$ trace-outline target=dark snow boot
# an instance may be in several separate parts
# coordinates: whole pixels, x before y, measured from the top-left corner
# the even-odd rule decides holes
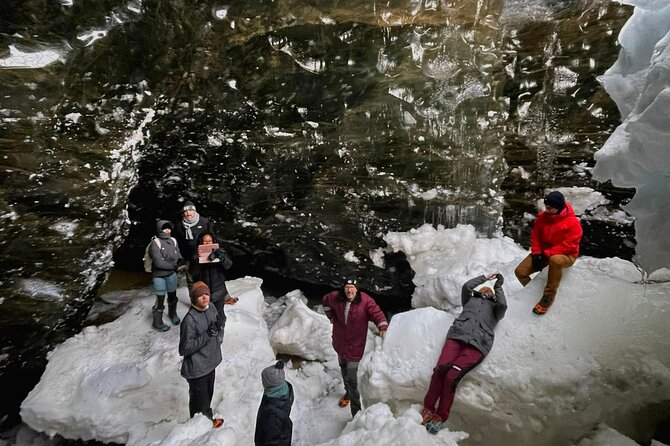
[[[163,310],[159,310],[155,309],[153,311],[153,328],[160,332],[164,332],[169,330],[170,328],[168,325],[164,324],[162,318],[163,314]]]
[[[176,310],[178,299],[177,301],[176,291],[174,292],[168,292],[168,316],[170,320],[175,326],[180,324],[180,319],[177,314]]]
[[[156,300],[156,304],[152,307],[153,315],[153,322],[152,327],[158,331],[163,332],[167,331],[171,328],[163,323],[162,319],[164,307],[164,296],[157,296]]]

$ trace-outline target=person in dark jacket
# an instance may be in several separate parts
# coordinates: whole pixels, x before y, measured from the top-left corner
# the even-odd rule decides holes
[[[169,326],[163,323],[163,317],[165,295],[167,292],[168,310],[168,316],[174,325],[178,325],[180,321],[176,311],[178,301],[176,292],[177,286],[177,278],[176,271],[179,265],[183,260],[177,242],[171,235],[173,224],[166,220],[159,220],[156,225],[157,235],[149,244],[149,254],[152,260],[152,280],[156,301],[152,309],[153,315],[153,327],[157,330],[163,332],[169,330]]]
[[[199,215],[193,203],[187,200],[182,209],[182,218],[178,220],[174,229],[174,235],[180,246],[185,260],[190,261],[197,247],[197,240],[202,233],[207,232],[214,235],[215,233],[212,223],[206,218]]]
[[[361,408],[357,375],[359,363],[363,355],[367,338],[368,322],[374,322],[383,338],[388,327],[388,323],[383,313],[374,300],[367,294],[358,290],[356,280],[349,280],[341,290],[337,290],[327,294],[321,299],[326,315],[333,325],[332,339],[334,349],[337,354],[345,389],[345,395],[338,401],[341,408],[351,404],[351,412],[353,417]]]
[[[447,419],[454,400],[457,385],[464,376],[478,365],[491,350],[494,340],[494,330],[497,324],[505,315],[507,308],[506,298],[502,286],[504,279],[500,273],[494,273],[488,276],[483,275],[467,281],[462,288],[462,312],[454,322],[448,332],[446,341],[433,373],[427,394],[424,399],[422,414],[422,424],[426,424],[426,429],[432,433],[438,433]],[[487,281],[495,279],[494,287],[485,286],[475,289]]]
[[[218,335],[220,328],[217,311],[210,303],[210,292],[206,284],[202,282],[195,282],[190,291],[191,307],[183,319],[180,332],[179,353],[183,358],[181,369],[181,374],[187,381],[189,385],[189,411],[192,418],[197,412],[213,419],[213,427],[219,427],[224,423],[222,418],[214,418],[211,406],[215,382],[215,369],[222,362],[221,345],[218,339]]]
[[[264,393],[258,410],[254,440],[256,446],[290,446],[292,439],[292,432],[293,424],[290,418],[291,409],[294,399],[293,387],[285,379],[284,364],[281,360],[274,365],[266,368],[261,372],[261,377]]]
[[[542,297],[532,310],[534,314],[540,316],[545,314],[554,302],[562,276],[562,270],[573,265],[579,254],[579,245],[583,233],[580,221],[576,216],[571,206],[559,191],[553,191],[545,196],[544,201],[546,211],[540,212],[531,233],[531,253],[515,268],[515,275],[524,287],[531,281],[530,274],[541,271],[549,265],[547,280]]]
[[[212,263],[199,263],[201,246],[215,243],[214,235],[208,232],[204,232],[199,236],[198,245],[189,265],[189,272],[192,281],[201,281],[207,284],[210,290],[210,301],[214,306],[219,314],[221,329],[218,336],[222,338],[224,333],[226,318],[224,308],[224,304],[233,304],[237,302],[238,298],[230,296],[227,289],[226,284],[225,270],[231,266],[232,262],[222,248],[216,250],[209,253],[208,258]]]

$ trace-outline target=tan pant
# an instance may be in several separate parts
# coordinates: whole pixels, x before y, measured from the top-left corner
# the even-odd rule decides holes
[[[547,283],[544,289],[543,296],[555,297],[562,277],[562,270],[572,266],[576,260],[576,257],[564,255],[554,255],[549,258],[549,267]],[[515,274],[521,284],[525,287],[531,280],[530,275],[534,273],[532,265],[532,256],[528,255],[515,269]]]

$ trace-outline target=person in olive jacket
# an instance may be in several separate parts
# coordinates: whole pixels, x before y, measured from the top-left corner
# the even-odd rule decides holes
[[[181,369],[181,374],[187,381],[189,385],[189,406],[190,416],[200,413],[212,419],[214,427],[219,427],[224,423],[222,418],[213,418],[213,413],[210,406],[213,395],[215,380],[215,369],[222,362],[221,345],[218,339],[220,325],[217,310],[210,303],[209,289],[204,282],[195,282],[190,291],[191,307],[183,319],[181,326],[179,346],[179,353],[183,358]]]
[[[337,354],[346,394],[339,401],[340,407],[345,407],[350,404],[351,412],[353,417],[361,408],[357,375],[359,363],[364,353],[367,338],[368,322],[374,322],[379,331],[379,335],[383,337],[388,327],[387,321],[382,311],[373,299],[367,294],[358,290],[356,280],[349,280],[342,289],[326,294],[322,299],[324,310],[326,315],[333,325],[332,337],[333,347]]]
[[[292,439],[292,432],[293,424],[290,418],[291,407],[294,401],[294,395],[292,385],[285,380],[284,364],[282,360],[264,369],[261,374],[261,379],[264,389],[264,393],[258,410],[254,440],[256,446],[290,446]]]
[[[462,312],[453,323],[447,334],[447,338],[433,373],[427,394],[424,399],[422,414],[422,422],[430,433],[438,433],[447,419],[454,400],[457,385],[464,376],[478,365],[491,350],[494,340],[494,329],[499,321],[505,316],[507,304],[502,286],[504,279],[501,273],[494,273],[487,276],[482,275],[466,282],[462,288]],[[494,289],[488,286],[482,286],[488,280],[495,280]]]

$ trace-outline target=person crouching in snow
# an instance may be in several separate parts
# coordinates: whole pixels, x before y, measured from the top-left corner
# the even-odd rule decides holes
[[[215,369],[222,361],[221,349],[218,335],[221,328],[217,310],[210,303],[210,290],[204,282],[195,282],[190,291],[191,307],[183,319],[181,326],[179,346],[179,354],[184,357],[181,369],[181,374],[187,381],[189,385],[189,409],[191,418],[197,413],[201,413],[213,420],[213,427],[220,427],[223,423],[223,418],[213,418],[211,406],[215,381]]]
[[[374,322],[383,338],[388,326],[385,316],[374,300],[367,294],[358,290],[356,280],[349,280],[341,290],[336,290],[325,295],[322,299],[325,314],[333,325],[332,338],[333,347],[337,354],[346,394],[339,401],[340,408],[351,404],[351,412],[354,417],[361,407],[357,375],[359,363],[364,353],[367,338],[368,326],[369,321]]]
[[[285,379],[284,364],[281,360],[274,365],[266,368],[260,373],[264,392],[258,411],[254,441],[256,446],[290,446],[292,439],[292,430],[293,424],[290,418],[290,413],[294,398],[293,388]]]
[[[457,385],[464,376],[478,365],[491,350],[494,340],[494,328],[504,316],[507,309],[506,299],[502,286],[504,279],[501,273],[494,273],[487,276],[482,275],[466,282],[462,288],[462,312],[453,323],[447,334],[447,338],[433,373],[428,391],[425,397],[422,412],[422,422],[430,433],[434,434],[440,431],[448,417],[453,403]],[[489,286],[482,286],[488,280],[496,279],[493,289]]]

